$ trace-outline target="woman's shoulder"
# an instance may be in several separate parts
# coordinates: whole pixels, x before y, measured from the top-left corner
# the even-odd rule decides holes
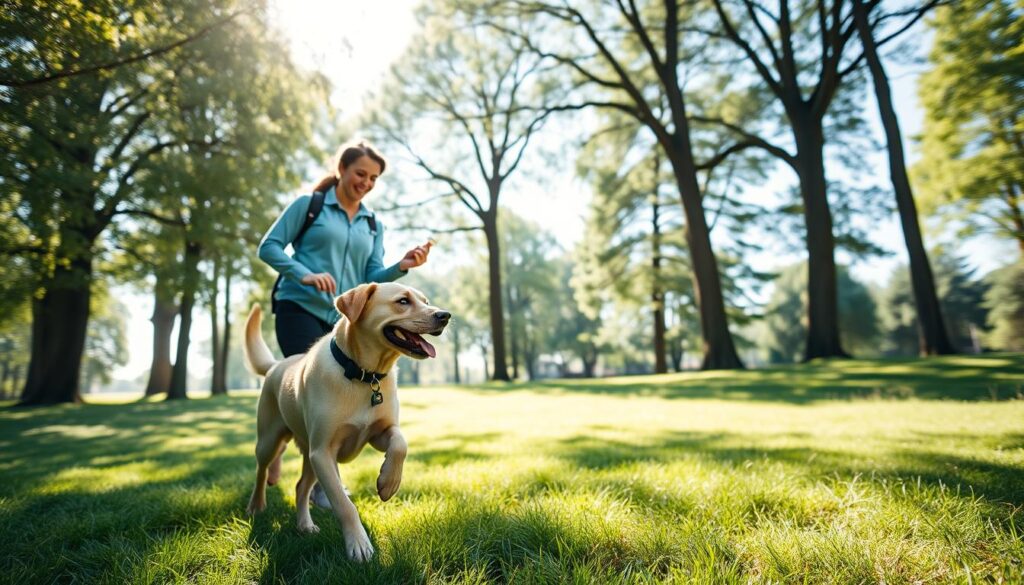
[[[311,193],[302,193],[295,196],[287,206],[287,210],[300,209],[304,214],[311,202],[313,194]]]

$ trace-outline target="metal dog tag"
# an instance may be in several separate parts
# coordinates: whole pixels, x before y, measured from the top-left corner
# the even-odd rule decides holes
[[[370,388],[372,392],[371,397],[371,406],[377,406],[383,402],[383,397],[380,391],[380,382],[375,375],[373,376],[370,382]]]

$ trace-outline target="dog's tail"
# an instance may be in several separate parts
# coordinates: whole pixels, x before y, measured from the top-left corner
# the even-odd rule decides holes
[[[254,304],[248,317],[245,329],[245,342],[243,346],[247,364],[250,370],[259,375],[265,375],[268,370],[275,365],[276,361],[272,353],[262,337],[261,329],[262,313],[259,304]]]

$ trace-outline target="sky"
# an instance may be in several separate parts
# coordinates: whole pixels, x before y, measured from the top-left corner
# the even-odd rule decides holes
[[[413,11],[415,0],[388,0],[384,2],[347,2],[335,0],[271,0],[271,17],[288,37],[293,55],[300,66],[320,70],[333,81],[335,88],[332,100],[346,118],[360,112],[364,96],[382,81],[390,65],[403,53],[418,28]],[[566,169],[550,173],[553,182],[521,190],[505,201],[515,212],[534,221],[552,233],[565,248],[570,249],[582,235],[589,194],[585,186],[575,179],[571,161],[565,161]],[[152,310],[152,299],[122,291],[131,298],[128,336],[130,356],[128,364],[113,372],[116,379],[132,380],[145,373],[151,361],[152,328],[149,320]],[[920,132],[923,115],[916,98],[916,79],[918,71],[911,67],[895,67],[890,70],[895,102],[905,138]],[[858,278],[880,284],[905,255],[902,251],[902,234],[895,217],[872,230],[878,244],[897,252],[894,256],[853,265],[853,272]],[[190,366],[197,373],[209,368],[210,362],[204,354],[202,342],[210,337],[208,320],[197,316],[191,336]],[[995,266],[997,255],[984,249],[992,243],[970,242],[963,246],[983,272]],[[404,250],[415,242],[402,241],[400,235],[392,231],[385,262],[397,261]],[[765,269],[798,261],[799,257],[785,258],[769,253],[752,260]],[[888,171],[883,153],[877,153],[877,167],[882,178],[887,178]],[[874,102],[868,108],[877,137],[881,135],[880,125],[873,117]],[[906,151],[911,162],[917,157],[911,145]],[[309,176],[303,185],[316,177]],[[770,183],[768,189],[778,188]]]

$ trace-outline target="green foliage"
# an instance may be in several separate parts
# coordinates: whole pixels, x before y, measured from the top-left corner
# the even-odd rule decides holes
[[[410,441],[402,488],[394,500],[382,504],[373,490],[382,455],[370,448],[340,471],[378,552],[369,564],[346,561],[341,530],[330,511],[311,510],[321,533],[303,536],[295,531],[294,483],[301,461],[291,445],[284,456],[282,482],[268,489],[268,509],[251,519],[243,512],[254,479],[252,450],[256,395],[250,394],[177,403],[126,403],[0,411],[0,468],[5,470],[0,489],[0,569],[9,582],[164,583],[712,583],[789,582],[825,583],[1018,582],[1024,557],[1020,532],[1024,469],[1017,448],[1024,401],[992,400],[992,388],[1011,393],[1024,375],[1024,360],[1019,354],[890,361],[847,361],[761,370],[454,388],[402,389],[403,421]]]
[[[502,236],[504,303],[510,350],[517,354],[530,380],[535,378],[537,361],[542,354],[556,351],[551,342],[557,331],[557,324],[562,315],[561,304],[571,302],[571,291],[562,279],[565,270],[558,244],[552,235],[542,230],[537,224],[516,215],[510,209],[503,209],[499,219],[499,232]]]
[[[988,233],[1015,240],[1024,246],[1024,226],[1021,222],[1024,188],[1024,50],[1024,20],[1021,15],[1024,5],[1020,0],[964,0],[939,7],[930,23],[936,35],[930,58],[933,68],[922,76],[918,90],[925,109],[920,161],[915,168],[916,184],[925,208],[962,224],[964,234]]]
[[[807,271],[806,264],[801,263],[782,269],[775,281],[775,287],[764,310],[764,321],[759,333],[758,346],[767,352],[767,358],[770,363],[796,362],[802,359],[806,334],[806,293]],[[854,278],[846,267],[840,265],[837,271],[839,322],[843,345],[855,354],[875,354],[878,331],[876,316],[877,308],[868,288]]]
[[[82,387],[84,392],[89,392],[97,386],[109,383],[112,379],[113,370],[129,361],[126,331],[128,311],[126,306],[114,297],[102,282],[96,282],[90,297],[91,308],[83,360],[83,380]]]
[[[986,344],[992,348],[1016,351],[1024,351],[1024,262],[1016,262],[992,272],[986,278],[990,286],[985,295],[985,306],[988,310],[988,324],[992,329],[986,337]]]
[[[983,303],[987,288],[984,282],[978,279],[967,265],[965,259],[936,249],[930,255],[937,296],[942,306],[947,331],[954,346],[960,351],[970,351],[978,348],[980,334],[985,327],[986,313]],[[895,267],[884,289],[878,295],[878,309],[879,325],[882,333],[880,348],[885,353],[910,356],[919,354],[919,337],[916,311],[909,271],[905,264]]]
[[[15,84],[0,90],[0,126],[4,149],[0,164],[0,200],[13,203],[0,220],[1,234],[10,238],[0,253],[14,262],[4,271],[24,278],[18,287],[0,286],[0,300],[33,294],[42,299],[55,290],[81,291],[92,285],[95,271],[145,287],[150,273],[165,287],[158,292],[172,298],[185,281],[180,256],[185,243],[222,255],[223,261],[244,266],[240,259],[251,254],[254,234],[269,225],[277,194],[296,183],[296,163],[306,151],[319,101],[326,99],[322,80],[299,71],[291,61],[280,34],[268,26],[259,5],[243,0],[181,0],[170,3],[118,2],[36,2],[2,15],[0,60],[13,66],[8,75],[17,80],[42,79],[58,71],[88,72],[28,86]],[[187,38],[188,42],[145,59],[134,59],[141,53]],[[34,358],[42,363],[55,359],[41,343]]]
[[[0,322],[0,395],[3,399],[12,398],[20,391],[26,374],[29,361],[32,323],[31,310],[31,301],[23,300],[19,302],[4,305],[3,318]]]

